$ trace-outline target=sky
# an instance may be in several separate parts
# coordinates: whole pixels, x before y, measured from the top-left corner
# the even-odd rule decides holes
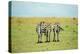
[[[79,17],[77,16],[78,14],[78,9],[77,5],[64,4],[60,4],[48,3],[41,3],[37,2],[39,3],[33,2],[27,2],[17,1],[13,1],[11,4],[11,8],[10,6],[11,10],[11,16],[15,16],[24,17],[28,17],[26,16],[31,17],[29,16],[34,17],[34,16],[38,17],[43,16],[48,17],[49,16],[54,17],[52,16],[66,17]]]

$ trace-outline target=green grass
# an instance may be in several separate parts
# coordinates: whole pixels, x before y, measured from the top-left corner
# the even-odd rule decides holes
[[[77,41],[78,43],[77,25],[76,26],[77,22],[77,17],[76,20],[74,20],[70,18],[59,18],[61,19],[57,18],[59,19],[53,18],[49,18],[51,19],[47,18],[48,19],[43,18],[20,18],[12,17],[11,23],[12,21],[11,26],[11,34],[12,44],[11,42],[12,46],[12,52],[16,53],[17,52],[28,52],[39,51],[54,50],[60,50],[73,49],[77,49],[78,48],[78,44]],[[45,21],[48,20],[47,22],[54,23],[55,22],[59,22],[64,30],[65,31],[61,31],[60,34],[60,42],[53,42],[52,43],[53,37],[53,33],[51,33],[51,41],[50,39],[51,42],[47,43],[45,43],[46,37],[46,36],[41,37],[44,39],[42,39],[43,43],[37,43],[38,38],[36,37],[38,37],[35,29],[38,22],[39,23],[41,21]]]

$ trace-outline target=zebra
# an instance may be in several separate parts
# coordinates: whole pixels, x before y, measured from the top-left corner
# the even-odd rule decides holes
[[[51,29],[51,25],[50,24],[43,21],[42,21],[37,25],[36,30],[36,31],[38,35],[38,43],[42,43],[42,36],[43,32],[46,37],[46,42],[50,42],[50,37]]]
[[[61,28],[59,23],[55,23],[52,27],[54,28],[52,29],[54,34],[53,41],[53,42],[57,42],[55,41],[59,42],[60,41],[59,38],[59,34],[62,29],[63,31],[63,28]]]

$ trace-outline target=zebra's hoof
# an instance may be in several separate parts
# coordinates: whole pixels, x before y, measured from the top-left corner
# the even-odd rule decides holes
[[[53,40],[53,42],[56,42],[56,40]]]
[[[38,41],[37,43],[39,43]]]
[[[57,40],[58,43],[60,40]]]
[[[42,41],[38,41],[40,42],[36,42],[38,43],[42,43]]]
[[[41,40],[39,43],[43,43]]]
[[[49,41],[44,41],[47,42],[51,42]]]
[[[49,40],[48,42],[50,42]]]
[[[49,40],[48,42],[50,42]]]

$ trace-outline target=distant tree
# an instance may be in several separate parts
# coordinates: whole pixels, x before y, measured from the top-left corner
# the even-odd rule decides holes
[[[75,16],[74,18],[73,16],[73,20],[76,20]]]

